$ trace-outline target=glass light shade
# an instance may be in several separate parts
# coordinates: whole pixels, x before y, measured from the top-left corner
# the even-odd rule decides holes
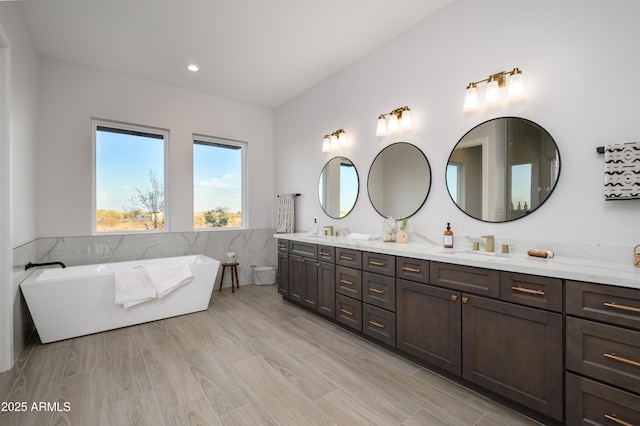
[[[477,89],[474,85],[470,85],[467,89],[465,95],[464,103],[463,107],[463,111],[473,111],[477,110],[479,105],[478,98]]]
[[[489,104],[495,104],[499,102],[500,94],[499,89],[499,85],[497,80],[494,79],[489,81],[486,88],[485,101]]]
[[[334,134],[332,134],[330,138],[330,146],[332,150],[338,146],[338,137]]]
[[[398,122],[398,116],[392,113],[389,117],[389,121],[388,126],[389,132],[393,132],[397,131],[399,127]]]
[[[510,76],[509,83],[508,92],[507,94],[508,100],[516,100],[524,98],[525,94],[525,88],[523,76],[521,72],[517,72]]]
[[[411,118],[411,110],[407,109],[403,111],[402,112],[400,123],[403,129],[407,129],[411,128],[412,123]]]
[[[387,132],[386,122],[385,117],[381,115],[378,119],[376,134],[376,136],[386,136]]]
[[[345,132],[343,131],[339,133],[338,140],[338,144],[342,146],[342,145],[346,145],[347,141],[347,137]]]
[[[329,152],[330,150],[330,138],[327,136],[326,135],[323,139],[322,150],[322,152]]]

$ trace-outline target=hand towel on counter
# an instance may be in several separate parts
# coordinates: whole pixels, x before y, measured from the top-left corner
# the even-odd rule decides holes
[[[137,304],[147,301],[156,297],[156,290],[145,272],[139,267],[128,269],[114,271],[115,285],[115,303],[122,305],[126,309]]]
[[[144,265],[140,267],[147,276],[154,288],[158,298],[162,297],[181,286],[189,282],[194,278],[189,265]]]
[[[617,200],[640,199],[640,141],[605,145],[605,181],[604,190],[605,200]]]

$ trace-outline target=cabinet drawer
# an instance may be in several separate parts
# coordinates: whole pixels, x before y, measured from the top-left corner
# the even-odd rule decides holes
[[[335,292],[354,298],[358,300],[362,300],[362,271],[340,266],[336,266],[336,283]]]
[[[382,275],[375,274],[368,272],[363,272],[362,300],[367,303],[390,311],[395,312],[396,308],[395,287],[395,278]]]
[[[339,322],[359,331],[362,331],[362,302],[336,293],[336,320]]]
[[[279,252],[283,252],[284,253],[288,252],[289,248],[289,241],[287,240],[278,240],[277,244],[277,248]]]
[[[396,262],[396,277],[425,284],[429,282],[429,261],[425,260],[401,257],[397,257]]]
[[[465,292],[497,298],[500,292],[500,273],[499,271],[467,266],[436,262],[431,262],[430,267],[430,280],[431,284],[458,290]]]
[[[563,302],[562,280],[560,279],[536,276],[531,275],[507,272],[501,272],[500,281],[501,285],[500,298],[507,301],[557,312],[562,312]]]
[[[395,347],[396,343],[396,321],[394,313],[376,307],[365,303],[363,303],[363,329],[363,333],[381,341],[387,344],[387,345]]]
[[[336,263],[340,265],[350,267],[356,269],[362,269],[362,255],[361,251],[342,248],[336,248]]]
[[[626,329],[571,317],[567,317],[566,321],[567,357],[567,369],[617,386],[640,394],[640,333]]]
[[[324,261],[327,262],[335,263],[335,247],[330,246],[318,245],[318,260]]]
[[[571,426],[584,424],[595,425],[640,425],[640,396],[625,392],[589,379],[567,373],[566,380],[566,423]]]
[[[601,321],[633,328],[640,330],[640,290],[621,287],[570,281],[566,281],[566,310],[568,314]]]
[[[395,276],[395,264],[396,260],[395,256],[391,255],[382,254],[366,252],[362,252],[363,262],[363,270],[380,274],[390,276]]]
[[[289,252],[296,255],[313,259],[317,258],[317,244],[304,243],[296,241],[289,241]]]

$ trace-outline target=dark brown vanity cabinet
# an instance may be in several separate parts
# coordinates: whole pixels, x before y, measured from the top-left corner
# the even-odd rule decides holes
[[[432,364],[451,372],[557,420],[563,419],[563,328],[562,314],[499,300],[501,276],[499,271],[437,262],[430,262],[430,284],[397,279],[397,347]],[[524,275],[517,278],[524,282],[538,282],[537,278]],[[547,284],[558,284],[562,295],[562,281]],[[506,275],[503,280],[509,282],[514,278]]]
[[[277,257],[278,261],[277,271],[278,283],[278,293],[282,295],[286,298],[290,297],[289,296],[289,257],[288,252],[282,252],[278,251]]]
[[[572,425],[585,424],[640,425],[640,290],[572,281],[566,281],[566,348],[567,390],[566,394],[567,424]]]
[[[289,254],[279,253],[279,267],[284,267],[285,271],[280,271],[279,275],[286,284],[279,282],[279,292],[289,299],[303,305],[331,318],[335,318],[335,265],[331,263],[318,261],[315,257],[320,256],[331,259],[333,258],[334,247],[317,246],[313,244],[296,243],[289,245]],[[295,249],[295,254],[291,254]]]
[[[563,280],[460,265],[341,248],[337,247],[334,252],[323,246],[316,246],[315,273],[305,266],[310,258],[300,253],[314,253],[314,248],[296,244],[294,253],[289,249],[287,262],[281,260],[289,269],[289,291],[282,296],[318,310],[342,324],[399,350],[459,376],[558,421],[563,421],[564,395]],[[317,286],[315,305],[309,296]]]

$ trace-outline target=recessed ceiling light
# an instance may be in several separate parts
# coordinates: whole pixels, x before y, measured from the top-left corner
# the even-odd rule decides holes
[[[186,68],[190,71],[192,72],[196,72],[199,71],[199,67],[197,65],[193,64],[188,64]]]

